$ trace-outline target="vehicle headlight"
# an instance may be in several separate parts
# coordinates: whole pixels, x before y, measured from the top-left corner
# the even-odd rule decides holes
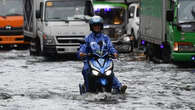
[[[46,40],[46,44],[50,45],[48,44],[54,44],[54,40],[52,39],[48,39]]]
[[[174,45],[174,51],[178,51],[182,52],[186,51],[191,52],[195,51],[195,48],[192,43],[188,42],[175,42]]]
[[[49,35],[43,34],[43,39],[45,40],[43,40],[46,45],[51,45],[55,44],[55,42],[53,38],[55,37]]]
[[[95,76],[98,76],[99,74],[99,72],[95,70],[92,70],[92,74]]]
[[[174,44],[174,48],[173,49],[174,51],[178,51],[179,50],[178,45],[178,43],[176,41]]]
[[[112,72],[113,71],[109,70],[107,71],[106,71],[105,75],[108,76],[110,76]]]
[[[103,27],[104,29],[109,28],[111,27],[108,25],[104,25]]]

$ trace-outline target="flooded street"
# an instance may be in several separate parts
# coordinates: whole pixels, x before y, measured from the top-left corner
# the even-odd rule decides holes
[[[195,110],[195,68],[179,68],[172,64],[156,64],[146,61],[138,61],[126,60],[132,57],[128,55],[121,55],[120,60],[114,60],[115,66],[114,70],[116,75],[121,82],[127,84],[128,87],[125,95],[115,95],[106,93],[96,94],[87,94],[80,96],[78,84],[83,82],[81,71],[83,65],[81,61],[51,61],[47,60],[42,57],[35,57],[29,56],[28,50],[22,51],[10,50],[12,51],[0,51],[0,63],[1,61],[0,70],[0,110],[87,110],[85,109],[94,110]]]

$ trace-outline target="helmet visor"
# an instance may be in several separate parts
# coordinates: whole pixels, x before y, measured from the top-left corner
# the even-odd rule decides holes
[[[103,24],[99,23],[94,23],[93,26],[101,26]]]

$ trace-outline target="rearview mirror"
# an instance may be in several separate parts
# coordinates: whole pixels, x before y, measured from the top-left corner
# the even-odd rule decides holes
[[[173,22],[174,18],[174,11],[172,10],[168,10],[166,13],[166,20],[169,22]]]
[[[36,17],[37,19],[41,18],[41,15],[40,10],[36,10]]]

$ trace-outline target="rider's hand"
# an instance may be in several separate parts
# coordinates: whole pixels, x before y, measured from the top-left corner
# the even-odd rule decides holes
[[[118,59],[116,58],[118,58],[118,54],[116,53],[113,54],[114,58]]]
[[[85,57],[87,55],[84,53],[80,52],[79,56],[80,54],[80,57]]]

